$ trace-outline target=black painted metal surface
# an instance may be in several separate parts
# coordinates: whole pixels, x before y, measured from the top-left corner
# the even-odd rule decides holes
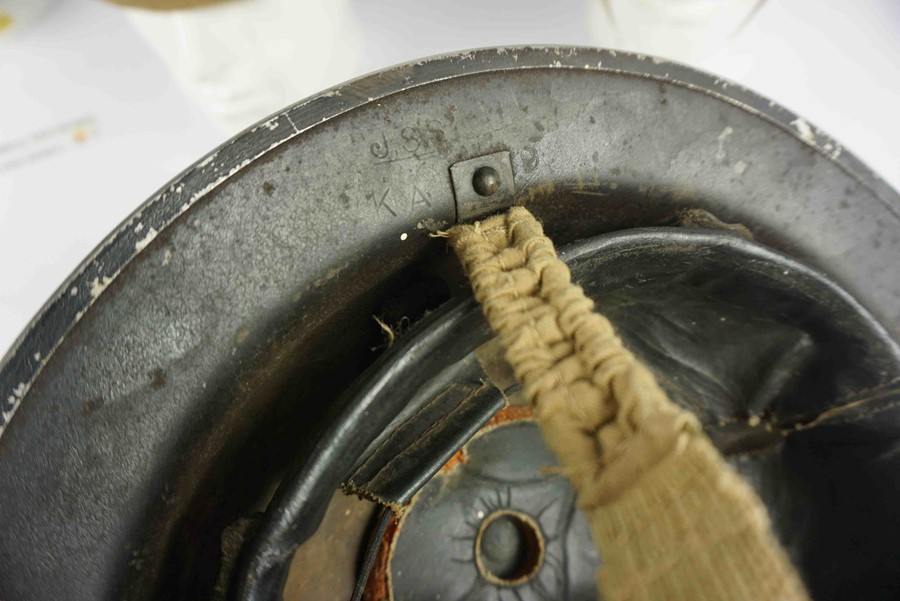
[[[303,101],[233,139],[178,177],[112,234],[54,296],[0,365],[0,595],[4,600],[198,598],[215,582],[224,527],[267,502],[266,495],[293,457],[308,451],[341,408],[341,392],[379,353],[383,338],[372,314],[395,324],[415,320],[462,288],[455,267],[429,232],[452,223],[456,215],[449,165],[483,154],[509,151],[518,201],[534,211],[559,243],[630,227],[672,224],[684,210],[699,207],[751,229],[758,240],[818,267],[855,295],[896,336],[900,327],[900,205],[897,195],[837,143],[785,110],[742,88],[664,61],[594,50],[513,48],[484,50],[397,67]]]

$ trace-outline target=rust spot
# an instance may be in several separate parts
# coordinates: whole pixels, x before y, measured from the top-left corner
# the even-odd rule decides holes
[[[398,520],[395,516],[391,521],[380,544],[377,556],[370,574],[362,597],[363,601],[385,601],[391,598],[390,594],[388,568],[393,551],[393,544],[400,527]],[[534,418],[534,412],[530,406],[511,405],[504,408],[497,412],[485,425],[481,430],[482,432],[506,423]],[[465,446],[453,455],[441,469],[439,473],[447,473],[468,462]]]
[[[533,410],[530,406],[512,405],[504,408],[497,412],[485,425],[483,429],[493,428],[509,422],[521,420],[534,419],[534,414]]]
[[[451,104],[451,105],[447,106],[445,111],[445,115],[450,126],[454,124],[455,119],[454,114],[458,108],[456,106]]]
[[[468,460],[467,454],[465,452],[464,447],[455,453],[440,470],[440,473],[447,473],[452,471],[460,465],[466,464]]]
[[[155,390],[161,389],[167,382],[166,374],[161,368],[157,368],[149,373],[150,379],[150,383],[151,387]]]
[[[102,396],[99,395],[91,399],[90,399],[83,404],[83,414],[88,415],[103,407],[105,403]]]
[[[393,517],[390,522],[380,543],[379,550],[362,597],[363,601],[384,601],[390,599],[390,594],[388,580],[388,566],[392,551],[392,545],[398,529],[397,517]]]

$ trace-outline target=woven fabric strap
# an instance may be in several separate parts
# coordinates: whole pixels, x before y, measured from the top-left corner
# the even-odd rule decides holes
[[[742,600],[790,601],[809,599],[787,555],[773,536],[765,507],[751,488],[729,467],[708,440],[695,416],[670,402],[650,371],[622,345],[608,319],[593,311],[595,305],[571,279],[570,273],[535,218],[522,207],[471,225],[459,225],[450,230],[449,239],[469,277],[476,297],[506,350],[506,356],[535,411],[543,435],[575,489],[602,557],[597,583],[605,601],[648,600]]]

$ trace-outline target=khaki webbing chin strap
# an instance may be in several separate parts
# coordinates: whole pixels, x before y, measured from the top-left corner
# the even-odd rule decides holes
[[[545,439],[573,484],[603,559],[597,582],[606,601],[645,600],[802,600],[809,599],[795,570],[772,533],[766,509],[750,487],[724,461],[703,432],[696,418],[670,401],[649,370],[624,348],[607,319],[594,311],[594,304],[571,279],[569,271],[534,217],[525,208],[517,207],[476,224],[455,226],[448,236],[470,279],[475,296],[506,350],[506,356],[534,409]]]

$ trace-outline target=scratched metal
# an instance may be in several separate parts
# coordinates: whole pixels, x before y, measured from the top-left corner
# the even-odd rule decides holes
[[[0,365],[0,533],[0,598],[97,599],[192,598],[212,587],[222,526],[255,505],[295,446],[314,436],[338,392],[374,358],[379,332],[370,315],[387,311],[385,301],[413,303],[427,287],[397,292],[423,279],[429,265],[447,260],[443,243],[428,236],[456,219],[448,166],[475,156],[508,150],[520,202],[532,207],[560,243],[621,228],[672,223],[681,209],[702,206],[724,221],[744,223],[762,241],[821,268],[855,294],[896,335],[900,328],[900,201],[897,194],[836,142],[795,115],[740,86],[656,59],[590,49],[489,49],[392,68],[303,101],[233,139],[184,172],[122,224],[52,297]]]
[[[551,69],[582,70],[605,74],[617,73],[657,80],[662,104],[669,86],[683,87],[736,106],[768,122],[807,144],[817,155],[837,164],[852,180],[845,194],[847,202],[855,197],[857,185],[882,203],[891,217],[871,244],[882,244],[882,236],[894,247],[897,239],[890,229],[900,214],[900,200],[893,189],[834,139],[787,109],[739,85],[680,65],[653,57],[600,49],[555,47],[512,47],[473,51],[399,66],[345,84],[303,101],[233,138],[179,175],[126,220],[93,252],[48,301],[3,359],[0,370],[0,436],[34,379],[70,328],[79,320],[105,287],[143,247],[149,233],[162,231],[177,217],[257,159],[296,136],[356,108],[418,86],[472,74],[525,69]],[[388,146],[386,132],[376,135],[370,146],[373,157],[388,161],[404,159],[398,152],[414,145],[417,132],[401,128],[393,149]],[[538,160],[531,146],[521,148],[524,167]],[[898,319],[896,313],[888,316],[896,333]],[[786,167],[786,172],[794,169],[798,185],[801,170]]]

